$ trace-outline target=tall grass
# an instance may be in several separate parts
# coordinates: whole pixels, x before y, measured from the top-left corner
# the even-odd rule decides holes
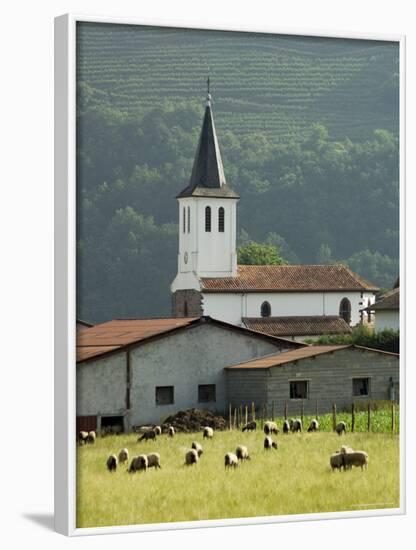
[[[201,434],[177,434],[173,440],[161,435],[156,442],[138,443],[135,434],[97,438],[95,445],[79,447],[77,465],[77,527],[87,527],[245,517],[399,507],[399,438],[391,434],[355,433],[340,437],[332,433],[278,435],[279,450],[263,451],[263,435],[260,431],[249,433],[232,431],[216,432],[212,440],[202,440]],[[109,473],[105,466],[108,455],[119,451],[123,447],[128,447],[131,456],[156,451],[160,453],[162,468],[129,475],[123,465],[114,473]],[[368,452],[370,459],[368,471],[357,469],[346,472],[330,472],[329,457],[343,443]],[[228,472],[224,467],[224,454],[235,449],[237,444],[246,444],[253,459]],[[198,464],[190,467],[184,466],[184,455],[194,439],[202,443],[204,452]]]

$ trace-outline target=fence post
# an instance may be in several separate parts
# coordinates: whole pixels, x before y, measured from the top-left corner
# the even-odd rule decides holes
[[[367,431],[370,432],[371,430],[371,404],[369,401],[368,406],[368,412],[367,427]]]
[[[243,422],[243,407],[244,406],[240,405],[240,422],[239,426],[240,428]]]
[[[248,421],[248,407],[249,406],[245,405],[245,425],[247,425]]]
[[[304,424],[304,401],[302,398],[301,409],[301,421],[303,427]]]
[[[355,427],[355,404],[353,401],[351,408],[351,417],[352,415],[351,424],[351,432],[354,433]]]
[[[271,420],[274,421],[275,419],[275,403],[273,399],[272,404],[272,416]]]
[[[284,416],[285,420],[287,420],[288,414],[288,405],[286,400],[285,402],[284,412]]]
[[[315,417],[317,421],[318,419],[318,399],[316,399],[316,412]]]
[[[229,428],[231,431],[232,427],[232,406],[230,402],[229,407]]]
[[[251,407],[251,420],[255,421],[255,406],[254,402],[252,402]]]
[[[235,408],[234,411],[234,420],[233,424],[235,430],[237,426],[237,408]]]
[[[335,431],[336,425],[336,405],[334,402],[332,408],[333,424],[333,431]]]
[[[391,428],[393,435],[395,432],[395,406],[394,402],[392,402],[391,407]]]

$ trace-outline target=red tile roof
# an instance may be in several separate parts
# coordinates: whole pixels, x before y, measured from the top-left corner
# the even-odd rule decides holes
[[[393,290],[389,291],[379,298],[380,299],[370,306],[364,309],[364,311],[371,311],[394,310],[399,310],[400,304],[400,292],[399,288],[394,288]]]
[[[302,292],[325,291],[378,291],[377,287],[362,278],[343,265],[265,265],[261,266],[255,265],[238,265],[237,277],[213,278],[201,278],[202,290],[206,292]]]
[[[249,329],[275,336],[322,335],[327,334],[344,334],[351,333],[351,328],[342,317],[335,316],[292,316],[288,317],[271,317],[249,318],[243,318],[244,325]]]

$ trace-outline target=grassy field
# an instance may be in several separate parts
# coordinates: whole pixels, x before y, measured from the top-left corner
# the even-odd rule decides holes
[[[134,434],[98,438],[95,444],[78,447],[77,484],[77,527],[85,527],[246,517],[376,509],[399,507],[399,439],[397,435],[378,433],[355,433],[340,437],[333,433],[295,434],[274,436],[280,445],[278,450],[263,451],[264,434],[260,431],[245,433],[233,430],[215,433],[212,440],[202,440],[202,434],[177,434],[172,440],[162,435],[156,442],[138,443]],[[109,454],[117,453],[126,446],[131,456],[155,451],[160,453],[162,469],[129,475],[123,465],[114,473],[107,472],[105,464]],[[345,472],[331,472],[328,457],[344,443],[367,452],[369,456],[369,466],[366,472],[358,468]],[[242,464],[235,470],[224,470],[224,456],[227,451],[234,451],[239,443],[248,447],[252,459]],[[184,455],[194,439],[202,443],[204,452],[198,464],[190,467],[184,466]]]

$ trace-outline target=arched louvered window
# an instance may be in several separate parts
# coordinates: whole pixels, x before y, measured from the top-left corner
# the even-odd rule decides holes
[[[266,301],[262,303],[261,308],[261,315],[262,317],[266,317],[271,316],[271,307],[269,302],[267,301]]]
[[[183,207],[183,233],[187,232],[186,231],[186,209],[187,208]]]
[[[187,211],[188,216],[187,223],[187,232],[190,233],[190,206],[188,206]]]
[[[224,208],[222,207],[220,207],[218,213],[218,231],[220,232],[224,232],[225,222],[225,215]]]
[[[351,304],[348,298],[343,298],[340,303],[339,314],[348,324],[351,322]]]
[[[211,232],[211,209],[208,205],[205,209],[205,232]]]

